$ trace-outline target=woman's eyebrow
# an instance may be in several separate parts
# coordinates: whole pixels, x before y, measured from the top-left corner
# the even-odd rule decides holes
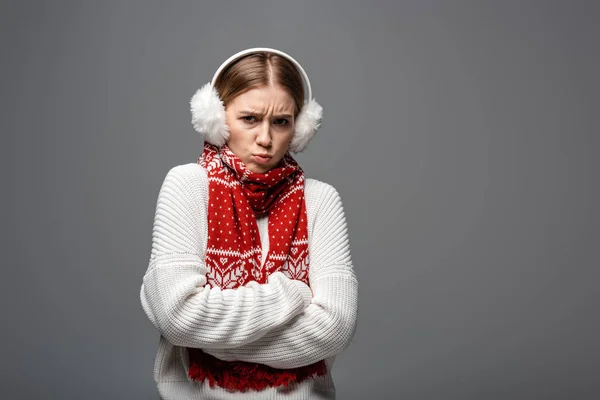
[[[258,116],[262,117],[264,114],[264,113],[252,110],[242,110],[238,112],[240,113],[238,114],[243,115],[247,115]]]
[[[265,113],[261,112],[250,110],[242,110],[238,112],[243,115],[252,115],[263,116],[264,114]],[[292,118],[292,115],[290,114],[285,113],[283,114],[275,114],[274,117],[281,118]]]

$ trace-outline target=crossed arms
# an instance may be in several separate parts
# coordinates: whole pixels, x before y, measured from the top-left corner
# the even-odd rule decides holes
[[[310,287],[300,281],[290,279],[281,272],[272,273],[265,284],[253,282],[234,289],[212,288],[207,284],[204,255],[207,233],[207,211],[208,184],[205,171],[198,166],[189,164],[172,168],[167,174],[159,192],[153,226],[151,258],[141,286],[140,297],[143,308],[149,319],[165,339],[177,346],[201,348],[206,352],[226,361],[236,360],[261,363],[277,368],[292,368],[310,364],[340,353],[348,346],[355,332],[358,303],[357,296],[358,284],[352,265],[345,217],[340,197],[332,186],[319,182],[313,186],[311,192],[305,191],[307,206],[315,215],[309,246],[310,261],[309,278]]]

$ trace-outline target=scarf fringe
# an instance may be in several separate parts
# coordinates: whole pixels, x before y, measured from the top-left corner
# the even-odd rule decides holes
[[[188,375],[190,379],[198,381],[208,380],[210,387],[220,386],[229,390],[244,391],[251,389],[258,391],[271,387],[284,386],[300,382],[308,378],[316,376],[323,376],[328,372],[324,360],[307,366],[290,369],[278,369],[262,364],[237,361],[229,362],[221,360],[198,349],[188,348],[188,351],[194,355],[188,371]]]

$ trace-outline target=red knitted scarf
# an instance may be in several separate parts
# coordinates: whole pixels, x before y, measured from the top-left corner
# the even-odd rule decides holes
[[[282,270],[289,278],[300,280],[308,284],[308,236],[306,208],[304,197],[304,172],[288,152],[274,168],[264,174],[250,171],[245,165],[226,145],[219,148],[206,142],[198,161],[208,172],[209,191],[208,204],[208,240],[206,252],[207,283],[222,289],[240,287],[251,281],[266,283],[269,274]],[[210,386],[217,385],[231,390],[244,391],[248,389],[261,390],[268,387],[283,386],[298,382],[315,375],[320,376],[326,374],[326,366],[323,360],[307,366],[291,369],[277,369],[261,364],[238,361],[223,361],[196,348],[188,348],[190,363],[188,375],[191,379],[201,381],[208,379]],[[261,266],[261,243],[255,215],[261,216],[268,214],[269,250]]]

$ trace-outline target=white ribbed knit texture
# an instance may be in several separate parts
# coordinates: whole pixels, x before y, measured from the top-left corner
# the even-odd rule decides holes
[[[331,185],[312,179],[306,179],[305,192],[309,233],[310,287],[279,272],[272,274],[266,284],[250,283],[240,288],[223,290],[206,285],[206,267],[203,260],[207,241],[207,214],[208,184],[206,172],[197,162],[173,167],[168,173],[159,192],[153,230],[151,257],[140,292],[141,303],[148,317],[161,334],[154,369],[154,377],[162,399],[335,399],[335,388],[330,374],[305,381],[287,388],[272,388],[257,392],[234,393],[218,387],[210,388],[206,382],[195,382],[187,378],[188,361],[186,347],[199,347],[223,360],[239,360],[262,363],[278,368],[293,368],[325,359],[330,371],[336,356],[347,347],[355,332],[358,303],[357,296],[358,284],[352,266],[345,218],[340,196]],[[263,261],[268,249],[268,216],[257,220],[261,237]]]

